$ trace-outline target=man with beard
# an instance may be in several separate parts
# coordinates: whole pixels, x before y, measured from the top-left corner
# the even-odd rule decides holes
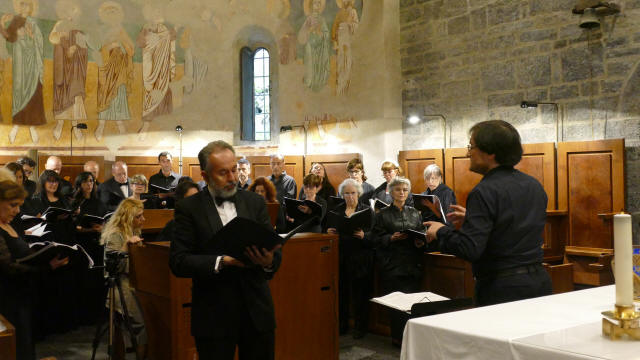
[[[237,345],[240,359],[274,359],[274,341],[275,320],[273,303],[267,282],[278,269],[281,259],[279,247],[268,249],[246,248],[246,254],[252,263],[244,263],[223,253],[220,245],[215,243],[214,236],[220,229],[237,216],[252,220],[268,229],[272,229],[264,198],[254,192],[237,190],[238,174],[235,152],[232,146],[223,141],[214,141],[205,146],[198,154],[202,175],[207,185],[202,191],[177,203],[175,214],[176,226],[170,252],[170,266],[175,276],[193,278],[191,327],[200,359],[233,359]]]

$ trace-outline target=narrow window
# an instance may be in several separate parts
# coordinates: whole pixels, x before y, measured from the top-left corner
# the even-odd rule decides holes
[[[241,49],[242,81],[242,139],[259,141],[264,140],[270,140],[271,130],[270,75],[270,59],[268,50],[264,48],[259,48],[254,51],[248,48]]]

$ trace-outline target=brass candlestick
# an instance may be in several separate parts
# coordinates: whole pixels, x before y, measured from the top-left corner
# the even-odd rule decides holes
[[[602,318],[602,327],[603,335],[607,336],[612,340],[617,340],[626,334],[629,337],[636,340],[640,340],[640,312],[636,311],[634,305],[630,306],[623,306],[615,305],[615,310],[602,312],[602,313],[606,318]]]

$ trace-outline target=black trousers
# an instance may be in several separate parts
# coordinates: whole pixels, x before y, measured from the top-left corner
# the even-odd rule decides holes
[[[520,300],[553,294],[550,276],[542,265],[535,266],[535,270],[528,273],[511,275],[492,278],[482,278],[476,279],[475,292],[477,306],[483,306],[490,305]]]
[[[353,305],[353,316],[355,323],[355,328],[362,331],[366,331],[368,326],[369,300],[372,289],[372,285],[373,279],[371,273],[359,278],[353,278],[349,271],[342,271],[341,269],[339,279],[339,318],[341,331],[348,329],[348,322],[351,311],[351,305]]]
[[[252,325],[229,333],[227,337],[219,338],[195,337],[196,346],[200,360],[233,360],[237,345],[238,349],[239,360],[274,360],[275,354],[275,330],[264,332],[257,332]]]

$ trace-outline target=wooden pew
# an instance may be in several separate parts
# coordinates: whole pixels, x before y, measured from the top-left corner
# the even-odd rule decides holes
[[[0,314],[0,323],[3,324],[6,329],[0,333],[0,359],[4,359],[11,360],[16,358],[16,338],[15,327],[5,318]]]
[[[276,315],[276,359],[289,360],[308,359],[313,360],[338,359],[338,251],[337,235],[304,233],[296,235],[288,241],[283,251],[283,263],[270,284]],[[168,264],[169,242],[151,242],[142,247],[131,247],[130,252],[130,277],[143,310],[149,341],[149,358],[156,360],[192,360],[197,358],[194,341],[190,334],[191,279],[176,278],[170,271]]]

